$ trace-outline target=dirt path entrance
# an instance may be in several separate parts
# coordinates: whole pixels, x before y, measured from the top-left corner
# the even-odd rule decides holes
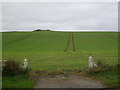
[[[104,86],[98,81],[89,79],[84,77],[73,75],[65,76],[61,76],[58,75],[54,76],[39,76],[38,79],[37,83],[35,87],[36,88],[104,88]]]

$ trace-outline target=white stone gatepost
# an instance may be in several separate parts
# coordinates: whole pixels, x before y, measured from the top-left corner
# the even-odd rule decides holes
[[[93,64],[93,57],[91,56],[89,56],[88,60],[89,66],[87,67],[92,68],[93,66],[98,67],[94,62]]]
[[[24,66],[23,66],[26,70],[28,67],[28,60],[26,59],[24,59]]]

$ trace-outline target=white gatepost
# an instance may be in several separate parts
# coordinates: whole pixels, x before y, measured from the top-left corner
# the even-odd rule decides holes
[[[99,67],[94,63],[93,62],[93,57],[91,56],[90,55],[88,59],[89,67],[90,68],[94,67],[92,66]]]
[[[23,66],[26,70],[28,67],[28,60],[26,59],[24,59],[24,66]]]

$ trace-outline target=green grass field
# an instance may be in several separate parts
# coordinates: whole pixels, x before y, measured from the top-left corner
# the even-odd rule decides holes
[[[87,67],[88,65],[88,58],[89,54],[92,54],[95,63],[97,60],[101,60],[111,65],[116,65],[118,62],[118,33],[116,32],[78,32],[74,33],[75,43],[76,50],[74,53],[72,50],[72,42],[67,52],[64,52],[64,48],[65,49],[68,37],[68,33],[66,32],[56,32],[46,31],[42,31],[40,32],[6,32],[2,33],[2,46],[3,44],[2,51],[3,59],[10,60],[16,60],[20,62],[22,64],[24,59],[27,58],[29,61],[29,66],[32,70],[37,71],[51,72],[64,70],[65,71],[80,71]]]
[[[3,33],[3,44],[2,42],[3,48],[3,59],[13,60],[17,60],[21,62],[21,65],[23,61],[26,57],[29,61],[29,66],[34,70],[38,70],[36,69],[42,70],[46,70],[44,71],[51,70],[57,70],[62,69],[67,70],[71,69],[76,70],[82,69],[86,67],[87,67],[88,59],[89,54],[92,54],[94,58],[95,62],[98,59],[104,60],[106,62],[110,64],[114,64],[118,63],[118,33],[113,33],[101,32],[84,32],[74,33],[75,39],[76,52],[72,52],[72,43],[71,45],[68,52],[64,52],[64,48],[65,49],[68,36],[68,33],[64,32],[52,32],[45,31],[41,32],[11,32]]]

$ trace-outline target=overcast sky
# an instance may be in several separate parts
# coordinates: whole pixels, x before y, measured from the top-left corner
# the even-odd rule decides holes
[[[76,3],[64,2],[56,2],[58,3],[52,2],[4,2],[2,5],[2,27],[3,31],[23,30],[34,30],[39,28],[42,29],[62,30],[114,30],[118,30],[118,3],[116,2],[96,2],[98,3],[92,2],[86,2],[84,3],[80,2]]]

